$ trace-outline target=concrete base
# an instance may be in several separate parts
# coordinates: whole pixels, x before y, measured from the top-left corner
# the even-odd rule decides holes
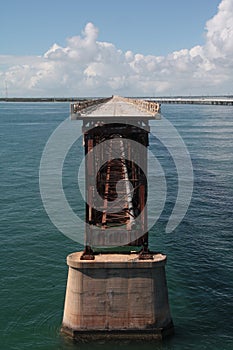
[[[154,254],[154,258],[149,260],[138,260],[138,254],[99,254],[95,256],[95,260],[79,260],[83,252],[78,252],[68,255],[67,260],[69,268],[62,331],[71,336],[77,340],[110,339],[162,339],[163,337],[173,333],[173,325],[169,308],[165,271],[166,256],[161,254]]]

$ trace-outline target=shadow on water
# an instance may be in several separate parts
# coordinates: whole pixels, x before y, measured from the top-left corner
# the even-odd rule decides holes
[[[62,350],[74,350],[78,349],[83,350],[105,350],[109,349],[114,350],[124,349],[131,350],[168,350],[172,349],[172,343],[170,339],[162,341],[126,341],[128,340],[122,341],[102,341],[83,343],[78,343],[68,338],[63,337],[63,339],[60,339],[61,343],[60,345]]]

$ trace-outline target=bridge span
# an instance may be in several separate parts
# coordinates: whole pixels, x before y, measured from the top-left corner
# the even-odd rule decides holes
[[[190,104],[209,105],[221,105],[232,106],[233,104],[233,97],[161,97],[151,98],[147,99],[149,100],[154,100],[159,103],[162,104]]]
[[[220,105],[233,106],[233,96],[225,97],[215,97],[210,97],[147,97],[141,98],[143,97],[131,98],[136,101],[142,100],[149,102],[157,102],[161,104],[191,104],[214,105]],[[87,97],[80,98],[82,97],[43,97],[45,98],[39,97],[40,98],[34,97],[30,98],[26,97],[6,97],[4,98],[0,98],[0,102],[20,102],[24,103],[31,102],[31,103],[44,102],[50,103],[51,102],[68,102],[73,103],[92,101],[95,99]],[[95,98],[96,101],[104,100],[101,98]]]

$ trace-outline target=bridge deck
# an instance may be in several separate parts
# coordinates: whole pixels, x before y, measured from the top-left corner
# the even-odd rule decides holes
[[[138,106],[134,104],[117,97],[113,97],[111,100],[103,104],[99,105],[95,108],[87,112],[87,116],[95,117],[104,116],[136,116],[147,117],[151,117],[151,113],[148,112],[150,111],[144,110],[140,110]]]

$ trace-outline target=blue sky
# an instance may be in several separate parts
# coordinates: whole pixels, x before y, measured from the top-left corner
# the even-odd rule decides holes
[[[115,1],[109,0],[91,0],[87,1],[73,0],[60,1],[56,0],[9,0],[0,2],[0,48],[1,54],[26,55],[30,54],[39,55],[48,50],[52,43],[56,42],[61,45],[65,45],[65,39],[79,34],[87,23],[91,22],[99,28],[99,40],[112,42],[119,48],[126,51],[131,50],[136,53],[164,55],[170,52],[184,48],[190,48],[195,45],[203,43],[205,22],[216,13],[219,0],[150,0],[138,1],[128,0],[124,1],[120,0]]]
[[[132,95],[216,94],[232,93],[233,59],[233,0],[159,0],[129,1],[93,0],[86,1],[72,0],[61,1],[57,0],[9,0],[0,2],[0,97],[4,95],[6,83],[11,96],[34,96],[107,95],[111,94]]]

